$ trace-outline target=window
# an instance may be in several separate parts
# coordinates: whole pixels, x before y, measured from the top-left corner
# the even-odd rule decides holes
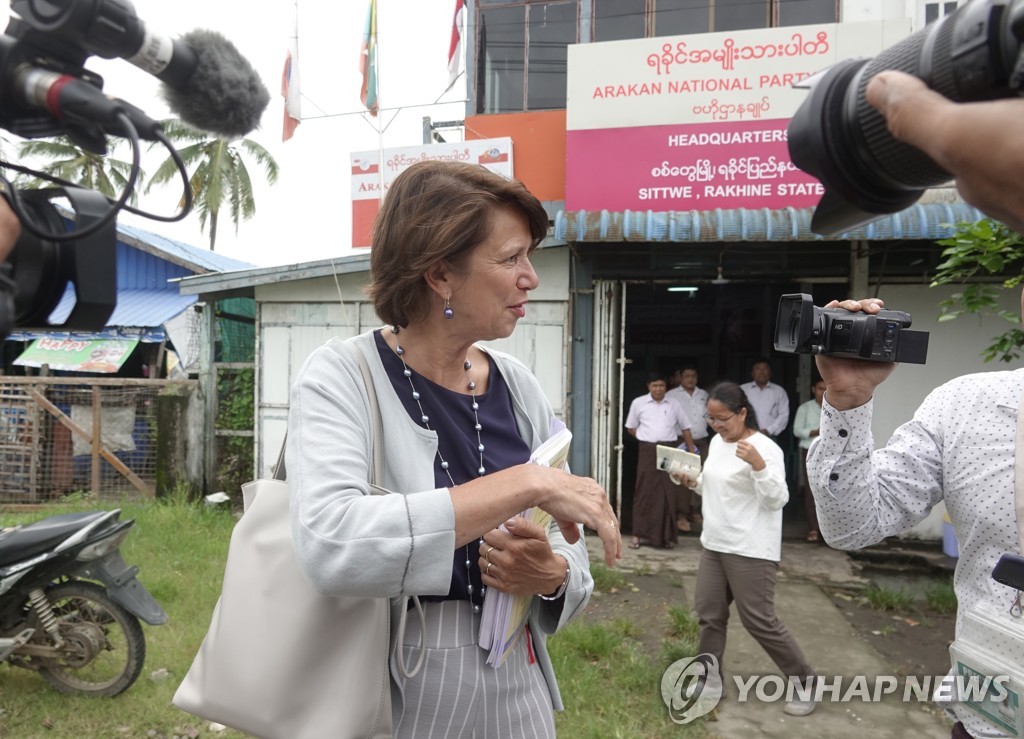
[[[646,30],[647,0],[595,0],[594,11],[594,41],[607,41],[642,38],[647,35]]]
[[[712,0],[713,31],[728,31],[770,27],[770,0]]]
[[[494,9],[480,12],[478,23],[478,82],[477,111],[482,113],[522,112],[525,63],[524,24],[524,8]]]
[[[926,2],[924,5],[924,16],[925,24],[929,24],[943,17],[950,15],[956,11],[957,7],[957,2]]]
[[[838,23],[838,8],[835,0],[777,0],[778,10],[778,26],[780,27],[821,23]]]
[[[577,42],[577,2],[533,2],[520,0],[514,4],[507,1],[503,7],[487,7],[491,3],[485,2],[478,12],[478,36],[476,109],[478,113],[501,113],[564,108],[566,102],[567,46]]]
[[[708,0],[656,0],[653,23],[653,36],[660,36],[681,35],[711,32],[711,22],[711,8]]]
[[[476,0],[477,36],[475,110],[478,114],[514,113],[524,111],[562,109],[566,106],[567,46],[577,42],[581,8],[590,15],[583,19],[595,42],[650,37],[657,37],[835,22],[839,19],[839,0],[587,0]],[[932,20],[955,11],[956,2],[918,0],[919,16]]]

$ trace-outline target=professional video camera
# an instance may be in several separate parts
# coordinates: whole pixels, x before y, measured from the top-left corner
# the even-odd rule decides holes
[[[841,309],[828,309],[814,306],[811,296],[804,294],[787,294],[780,297],[773,345],[777,351],[853,358],[883,362],[903,362],[924,364],[926,360],[929,334],[923,331],[908,330],[911,324],[911,316],[903,311],[883,310],[876,314],[855,313]]]
[[[926,188],[946,183],[953,177],[917,148],[898,141],[888,132],[884,118],[865,99],[866,84],[878,73],[890,69],[912,74],[946,97],[956,102],[1015,97],[1024,93],[1024,57],[1021,53],[1021,41],[1024,36],[1024,0],[972,0],[959,9],[886,50],[873,59],[847,59],[800,84],[810,88],[809,95],[789,123],[787,136],[792,163],[817,178],[826,190],[812,218],[811,230],[824,235],[835,235],[906,208],[918,200]]]
[[[61,187],[20,191],[0,175],[0,191],[20,220],[22,233],[7,263],[0,262],[0,341],[15,327],[43,327],[85,330],[101,330],[116,305],[116,216],[122,209],[159,221],[180,221],[191,210],[192,194],[185,165],[158,123],[132,104],[103,94],[103,78],[82,66],[91,55],[125,59],[163,81],[162,93],[171,110],[190,126],[229,138],[244,135],[256,127],[270,97],[258,75],[227,38],[210,31],[191,31],[178,40],[152,32],[137,16],[130,0],[13,0],[11,21],[0,39],[0,127],[27,139],[64,134],[84,150],[105,156],[108,136],[124,137],[132,144],[132,169],[120,197],[116,199],[13,163],[0,162],[2,167],[56,183]],[[182,208],[174,216],[159,216],[128,206],[139,173],[140,139],[159,142],[169,150],[183,180]],[[71,282],[77,302],[63,325],[50,327],[46,321]],[[65,198],[74,214],[74,229],[70,231],[53,201]]]

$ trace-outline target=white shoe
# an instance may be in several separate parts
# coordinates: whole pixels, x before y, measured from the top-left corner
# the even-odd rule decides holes
[[[814,711],[817,705],[816,701],[810,700],[803,700],[795,699],[786,703],[784,707],[784,712],[789,715],[796,716],[804,716],[808,715]]]
[[[789,715],[796,716],[806,716],[813,712],[817,706],[817,702],[813,700],[814,686],[817,678],[810,678],[808,690],[800,690],[801,682],[791,678],[792,686],[794,689],[794,699],[787,702],[784,707],[784,712]],[[801,694],[811,696],[806,699],[801,698]]]
[[[684,697],[689,700],[695,693],[699,696],[709,696],[718,695],[724,698],[725,694],[724,685],[720,676],[717,672],[692,682],[686,691],[684,691]]]

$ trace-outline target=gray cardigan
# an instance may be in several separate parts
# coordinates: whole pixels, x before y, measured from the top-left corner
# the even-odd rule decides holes
[[[372,456],[371,412],[360,367],[342,340],[335,338],[313,352],[304,364],[291,393],[286,458],[294,540],[299,563],[317,591],[330,594],[392,598],[392,624],[396,624],[407,595],[446,595],[450,586],[452,553],[455,547],[454,512],[448,488],[434,488],[434,466],[437,435],[412,421],[392,387],[369,331],[351,340],[368,362],[382,415],[385,456],[383,487],[400,494],[370,495],[369,479]],[[547,535],[553,549],[570,563],[570,581],[561,601],[533,600],[529,620],[537,656],[556,710],[563,708],[545,640],[583,610],[593,589],[584,540],[570,546],[553,522]],[[509,387],[519,432],[532,451],[549,437],[553,412],[535,378],[523,364],[508,354],[481,347],[491,356]],[[396,728],[403,711],[402,680],[395,665],[395,632],[392,628],[392,706]]]

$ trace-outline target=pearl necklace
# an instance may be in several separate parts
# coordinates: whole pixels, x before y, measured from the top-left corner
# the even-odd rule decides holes
[[[467,387],[471,394],[471,406],[474,416],[474,426],[477,436],[477,448],[479,456],[478,475],[482,477],[485,473],[483,455],[486,446],[482,443],[481,435],[482,427],[479,418],[479,406],[475,395],[476,383],[470,377]],[[408,380],[413,398],[416,402],[420,412],[421,421],[426,429],[431,430],[429,419],[422,406],[420,393],[415,388],[412,378],[412,372],[408,367],[404,358],[405,351],[400,344],[396,344],[396,354],[402,363],[403,367],[403,374]],[[471,565],[469,544],[465,548],[465,563],[467,582],[467,593],[475,614],[479,614],[482,606],[473,600],[474,588],[471,578]],[[437,455],[441,469],[445,472],[452,486],[457,486],[447,463],[438,446]],[[473,365],[467,358],[464,362],[464,368],[467,374]],[[482,586],[480,592],[481,603],[486,593],[486,587]],[[392,327],[392,333],[398,334],[397,327]],[[484,539],[480,538],[478,543],[482,545]]]

